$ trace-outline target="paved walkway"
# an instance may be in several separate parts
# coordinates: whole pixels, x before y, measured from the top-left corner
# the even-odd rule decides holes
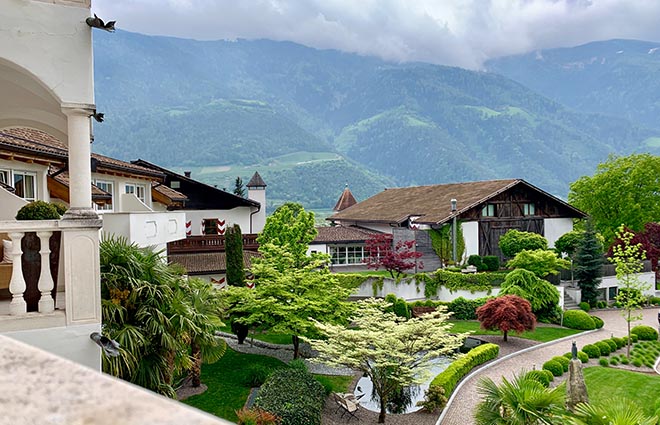
[[[533,348],[529,351],[515,355],[492,366],[479,371],[468,378],[456,393],[442,420],[438,420],[438,425],[465,425],[474,424],[473,413],[480,398],[476,390],[477,383],[481,377],[488,377],[499,383],[502,377],[509,379],[522,370],[539,369],[544,362],[555,356],[562,355],[571,350],[571,342],[576,339],[578,347],[604,339],[612,336],[625,336],[627,332],[627,324],[618,310],[596,311],[593,314],[603,319],[605,323],[604,328],[597,331],[572,337],[566,340]],[[634,322],[633,325],[645,324],[658,329],[658,308],[643,309],[644,317],[641,322]]]

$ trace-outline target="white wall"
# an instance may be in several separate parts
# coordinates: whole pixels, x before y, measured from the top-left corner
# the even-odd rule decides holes
[[[144,212],[122,213],[107,213],[103,214],[103,234],[108,235],[123,236],[131,242],[143,247],[152,246],[163,249],[166,243],[185,238],[185,213],[181,211],[175,211],[171,212]]]
[[[27,201],[3,189],[0,189],[0,220],[14,220],[19,209],[23,206],[27,204]]]
[[[398,297],[410,301],[426,299],[424,295],[425,287],[424,281],[416,284],[414,279],[409,280],[403,280],[398,283],[393,279],[384,279],[382,289],[377,289],[375,297],[384,297],[388,294],[393,293]],[[462,290],[451,292],[444,287],[440,287],[438,291],[438,296],[431,299],[442,301],[449,301],[461,297],[468,299],[475,299],[490,296],[495,296],[500,292],[498,287],[493,288],[489,294],[487,291],[477,291],[473,292]],[[353,295],[357,297],[374,297],[374,292],[371,278],[362,284]]]
[[[101,371],[101,360],[100,347],[91,340],[89,335],[94,332],[101,332],[101,324],[87,324],[53,328],[8,332],[4,335],[42,349],[93,369],[97,371]]]
[[[461,228],[463,233],[463,237],[465,242],[465,246],[464,261],[471,255],[479,255],[479,237],[478,222],[474,221],[475,222],[465,222],[461,223]]]
[[[238,207],[230,210],[185,210],[186,221],[192,221],[192,236],[197,236],[202,235],[202,228],[201,224],[203,219],[218,219],[225,222],[225,229],[231,225],[235,224],[239,225],[243,234],[250,234],[250,213],[256,209],[248,207]],[[263,228],[263,224],[260,229],[253,221],[252,233],[260,232]],[[260,214],[258,213],[253,216],[253,220]]]
[[[241,227],[243,233],[259,233],[262,231],[265,224],[267,215],[266,206],[266,190],[264,189],[248,188],[247,195],[249,199],[259,202],[261,207],[259,211],[254,214],[252,220],[252,231],[250,231],[248,219],[248,227],[244,228],[240,223],[236,221]],[[256,211],[256,208],[251,208],[251,212]]]
[[[545,218],[544,221],[544,237],[548,240],[548,244],[549,248],[554,248],[554,244],[557,239],[566,233],[573,230],[573,219],[569,218]]]
[[[311,255],[312,251],[321,252],[319,253],[329,254],[328,248],[327,244],[323,243],[311,243],[308,247],[307,254],[305,255]]]

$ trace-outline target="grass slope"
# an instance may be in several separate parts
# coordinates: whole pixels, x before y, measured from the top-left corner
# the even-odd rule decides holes
[[[542,342],[546,342],[551,341],[582,332],[582,331],[573,329],[545,326],[539,326],[533,331],[526,331],[519,335],[515,333],[510,333],[509,335]],[[485,330],[480,328],[480,323],[477,321],[450,321],[453,325],[452,331],[458,333],[469,332],[469,331],[473,332],[473,335],[501,335],[501,332]]]
[[[660,376],[644,374],[611,368],[595,366],[584,369],[585,382],[587,386],[589,398],[591,402],[600,402],[615,398],[625,398],[641,407],[647,415],[653,415],[655,412],[655,404],[660,392]]]

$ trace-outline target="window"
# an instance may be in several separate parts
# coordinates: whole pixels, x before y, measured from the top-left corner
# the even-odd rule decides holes
[[[215,235],[219,234],[218,229],[218,219],[212,218],[214,219],[203,219],[203,234],[206,235]]]
[[[137,198],[141,201],[146,204],[146,200],[145,196],[146,190],[144,185],[129,184],[125,184],[125,193],[130,194],[135,194]]]
[[[113,211],[114,186],[113,182],[97,180],[95,184],[98,188],[110,194],[111,198],[109,201],[102,205],[96,205],[96,209],[100,211]]]
[[[352,246],[330,246],[331,264],[362,264],[365,260],[365,250],[363,246],[357,245]]]
[[[482,212],[482,216],[485,217],[495,217],[495,205],[493,204],[487,204],[483,207]]]
[[[526,216],[534,216],[535,214],[535,204],[531,203],[526,203],[528,204],[523,204],[523,215]]]
[[[2,183],[8,185],[10,184],[9,175],[9,171],[7,170],[0,170],[0,183]]]
[[[19,171],[13,171],[13,185],[15,189],[15,195],[23,198],[28,201],[32,201],[36,200],[36,173],[32,173]]]
[[[180,181],[176,180],[177,181],[171,181],[170,186],[173,189],[179,189],[180,187]]]

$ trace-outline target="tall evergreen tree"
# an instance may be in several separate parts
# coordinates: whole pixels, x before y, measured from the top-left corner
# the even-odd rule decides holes
[[[245,286],[245,278],[243,252],[242,233],[240,226],[237,223],[228,227],[225,238],[226,264],[226,276],[229,285],[238,286]]]
[[[574,261],[574,275],[581,290],[582,300],[591,304],[595,303],[598,295],[598,288],[600,284],[602,275],[603,257],[603,249],[595,230],[591,220],[588,220],[585,227],[585,231],[578,246]]]
[[[238,196],[245,198],[246,196],[245,189],[242,178],[239,176],[237,176],[235,181],[233,193]]]

